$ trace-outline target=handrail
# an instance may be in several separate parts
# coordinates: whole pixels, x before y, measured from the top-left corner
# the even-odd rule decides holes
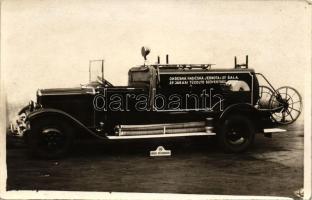
[[[216,65],[214,64],[150,64],[152,65],[148,65],[156,68],[175,68],[188,69],[197,68],[206,69],[210,69],[212,65]]]
[[[255,73],[256,75],[260,75],[268,84],[273,90],[276,94],[279,94],[275,89],[273,86],[263,74],[259,73]]]

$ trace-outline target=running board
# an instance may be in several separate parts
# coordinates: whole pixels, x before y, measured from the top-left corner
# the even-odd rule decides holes
[[[263,132],[266,133],[273,133],[286,132],[287,130],[286,129],[276,128],[266,128],[268,129],[263,129]]]
[[[124,136],[107,136],[107,138],[112,140],[123,139],[135,139],[152,138],[159,138],[176,137],[181,137],[198,136],[213,136],[217,134],[215,133],[200,132],[196,132],[194,133],[184,133],[168,134],[164,134],[146,135],[142,135]]]

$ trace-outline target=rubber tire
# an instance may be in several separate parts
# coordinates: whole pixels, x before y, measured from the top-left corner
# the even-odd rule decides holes
[[[218,142],[220,146],[225,152],[230,153],[238,153],[246,151],[249,147],[253,144],[255,135],[255,129],[252,123],[248,118],[241,115],[231,115],[226,118],[226,119],[222,121],[221,126],[219,126],[219,130],[217,134],[218,138]],[[238,132],[243,132],[244,137],[245,141],[241,144],[232,144],[229,138],[227,137],[230,129],[233,128],[233,125],[237,127],[237,126],[240,128],[235,128],[237,133]],[[243,129],[244,130],[239,130],[239,129]]]
[[[73,129],[68,121],[61,118],[55,117],[44,117],[46,118],[35,119],[31,124],[31,131],[28,136],[28,142],[29,148],[31,155],[39,158],[50,159],[60,158],[65,156],[68,152],[73,143],[74,138]],[[61,146],[56,149],[48,149],[48,146],[44,142],[43,133],[41,132],[45,129],[56,129],[60,131],[62,139],[59,143]]]

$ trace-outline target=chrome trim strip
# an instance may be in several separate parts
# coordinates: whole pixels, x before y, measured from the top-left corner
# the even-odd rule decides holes
[[[70,93],[66,92],[63,93],[63,92],[59,93],[51,93],[43,94],[40,96],[45,96],[60,95],[72,95],[87,94],[92,94],[94,93],[82,92],[84,93],[74,92]]]
[[[208,74],[221,73],[225,74],[223,73],[250,73],[251,75],[251,71],[218,71],[220,72],[216,71],[204,71],[200,72],[190,71],[181,71],[179,72],[160,72],[160,74],[173,74],[171,75],[178,74]]]
[[[82,85],[81,88],[84,89],[91,89],[92,91],[91,92],[87,91],[84,93],[91,94],[96,94],[95,88],[94,87],[86,86]]]
[[[203,108],[193,109],[176,109],[164,110],[166,109],[159,110],[155,108],[155,111],[159,112],[176,112],[176,114],[179,113],[177,114],[181,114],[181,112],[186,112],[186,113],[190,111],[200,111],[213,112],[213,110]],[[170,113],[172,114],[174,113]]]
[[[107,136],[107,138],[112,140],[123,139],[136,139],[153,138],[159,138],[176,137],[181,137],[198,136],[212,136],[216,135],[216,133],[198,132],[194,133],[184,133],[170,134],[166,134],[148,135],[144,135],[126,136]]]

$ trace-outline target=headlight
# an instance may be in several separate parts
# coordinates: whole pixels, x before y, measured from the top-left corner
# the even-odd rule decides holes
[[[18,118],[15,123],[11,123],[10,126],[10,132],[15,136],[23,136],[25,131],[29,129],[29,124],[25,121],[26,119],[26,115],[27,114],[23,113],[22,114],[18,116]]]

